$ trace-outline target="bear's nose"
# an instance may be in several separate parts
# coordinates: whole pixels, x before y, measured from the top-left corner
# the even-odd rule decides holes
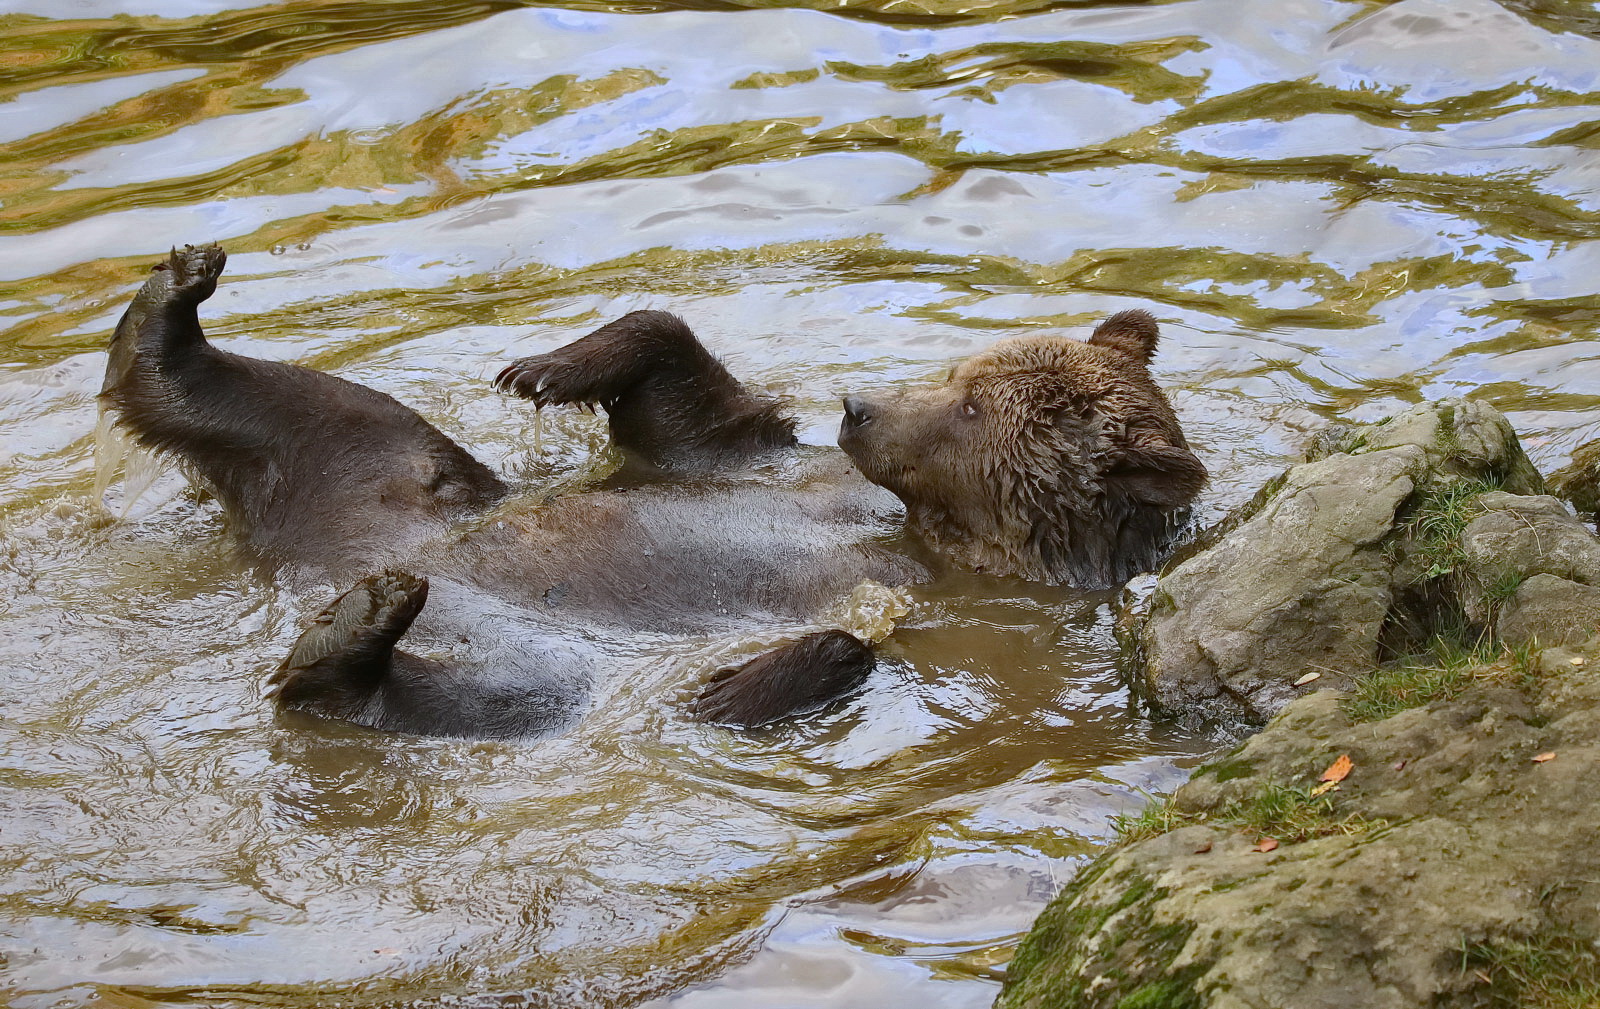
[[[847,421],[850,425],[858,427],[867,423],[872,419],[872,411],[870,405],[859,396],[851,395],[843,398],[843,405]]]

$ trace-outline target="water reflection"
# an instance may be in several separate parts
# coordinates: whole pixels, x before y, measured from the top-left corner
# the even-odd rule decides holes
[[[108,330],[148,266],[173,242],[222,239],[230,250],[230,283],[207,307],[211,334],[231,350],[314,365],[396,394],[524,488],[580,487],[607,469],[601,421],[572,411],[535,415],[488,390],[506,359],[547,349],[633,307],[668,307],[687,316],[736,371],[792,398],[807,443],[831,444],[839,394],[927,379],[1004,335],[1085,325],[1120,307],[1152,307],[1168,334],[1157,367],[1215,478],[1209,516],[1247,495],[1328,415],[1375,417],[1423,397],[1470,392],[1509,412],[1546,470],[1600,429],[1600,28],[1592,4],[1552,0],[1199,0],[1138,4],[889,0],[840,4],[297,1],[240,10],[221,0],[9,0],[0,15],[0,830],[0,991],[11,1004],[383,1004],[985,1006],[1015,936],[1138,789],[1163,790],[1208,743],[1136,717],[1112,670],[1107,599],[973,577],[921,592],[864,693],[818,720],[743,737],[681,720],[682,700],[711,668],[768,640],[682,642],[644,637],[605,643],[615,659],[592,711],[572,733],[531,746],[409,740],[272,714],[259,692],[309,600],[233,558],[214,504],[174,473],[123,459],[124,480],[95,483],[96,404]]]

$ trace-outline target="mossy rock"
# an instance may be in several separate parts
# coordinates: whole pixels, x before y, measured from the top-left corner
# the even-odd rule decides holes
[[[1512,675],[1498,664],[1468,670],[1450,696],[1373,721],[1357,721],[1345,696],[1327,690],[1297,701],[1233,753],[1198,771],[1170,802],[1166,831],[1115,847],[1088,865],[1044,912],[1009,969],[997,1006],[1003,1009],[1128,1009],[1132,1006],[1222,1009],[1286,1005],[1302,1009],[1461,1009],[1494,1005],[1592,1005],[1592,1001],[1523,1001],[1600,993],[1600,849],[1591,842],[1600,820],[1591,785],[1600,769],[1600,642],[1598,637],[1577,648],[1546,650]],[[1352,766],[1337,788],[1316,793],[1318,778],[1342,755]]]
[[[1145,613],[1129,609],[1118,619],[1123,671],[1138,695],[1153,709],[1185,720],[1263,722],[1294,698],[1323,687],[1350,689],[1378,664],[1460,621],[1462,608],[1445,579],[1460,558],[1460,534],[1471,518],[1470,499],[1492,488],[1537,495],[1544,485],[1505,418],[1486,403],[1448,398],[1373,424],[1338,426],[1315,439],[1304,463],[1293,467],[1175,557],[1158,578]]]

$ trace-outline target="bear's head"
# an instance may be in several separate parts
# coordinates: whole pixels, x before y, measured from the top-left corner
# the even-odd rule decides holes
[[[848,395],[838,442],[868,479],[894,492],[906,506],[908,524],[935,548],[982,571],[1083,587],[1110,586],[1154,565],[1206,480],[1206,469],[1190,451],[1172,409],[1147,370],[1159,336],[1155,320],[1145,311],[1121,311],[1101,324],[1087,342],[1044,336],[1006,340],[956,366],[942,387],[915,389],[877,400]]]

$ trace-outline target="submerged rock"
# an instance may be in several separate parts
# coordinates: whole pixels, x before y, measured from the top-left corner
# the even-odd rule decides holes
[[[1459,499],[1493,487],[1521,494],[1539,494],[1543,485],[1505,418],[1485,403],[1453,399],[1417,408],[1375,425],[1343,425],[1314,440],[1307,462],[1292,468],[1160,575],[1145,613],[1121,620],[1125,674],[1154,709],[1188,718],[1263,721],[1299,694],[1325,687],[1348,687],[1376,666],[1382,654],[1429,635],[1444,616],[1437,598],[1460,557],[1455,538],[1466,518]],[[1430,509],[1457,524],[1444,544]]]
[[[1575,450],[1569,465],[1552,474],[1549,480],[1551,492],[1556,496],[1571,503],[1579,512],[1588,513],[1600,527],[1600,438],[1586,443]]]
[[[1302,1009],[1400,1009],[1510,1005],[1532,990],[1574,993],[1600,989],[1595,940],[1600,934],[1600,807],[1592,794],[1600,767],[1600,637],[1579,648],[1546,650],[1525,669],[1506,664],[1466,672],[1455,696],[1369,723],[1354,722],[1351,703],[1327,691],[1297,701],[1238,750],[1197,773],[1170,803],[1142,818],[1153,836],[1113,850],[1090,864],[1041,916],[1009,970],[998,1009],[1239,1009],[1280,1006]],[[1337,789],[1313,795],[1319,776],[1343,754],[1353,766]]]

